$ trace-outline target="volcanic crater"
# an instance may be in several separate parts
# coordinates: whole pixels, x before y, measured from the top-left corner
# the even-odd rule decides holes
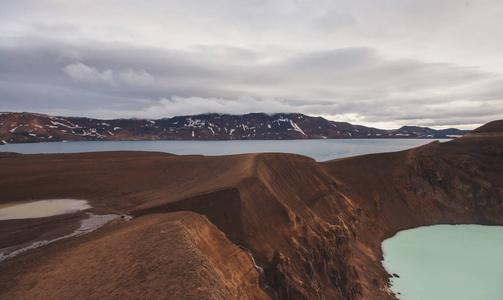
[[[0,155],[0,203],[68,198],[89,200],[94,214],[125,214],[135,216],[130,222],[117,218],[94,232],[56,242],[24,253],[0,263],[0,299],[50,298],[279,299],[396,299],[389,287],[389,276],[382,266],[381,242],[401,230],[432,224],[468,224],[503,225],[503,119],[485,125],[460,138],[444,143],[435,142],[406,151],[360,156],[321,162],[299,155],[265,153],[211,157],[194,155],[182,156],[152,152],[106,152],[71,154],[23,155]],[[5,247],[37,239],[42,235],[57,236],[77,226],[82,212],[38,219],[0,221],[0,244]]]

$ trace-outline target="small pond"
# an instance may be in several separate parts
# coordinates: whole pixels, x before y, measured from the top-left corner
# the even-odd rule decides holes
[[[75,212],[91,208],[87,201],[83,200],[67,199],[55,199],[53,200],[44,200],[28,202],[9,203],[0,205],[0,220],[22,219],[33,218],[38,218],[51,216]]]
[[[70,213],[86,210],[92,208],[86,200],[64,199],[54,199],[52,200],[45,200],[26,202],[15,202],[0,205],[0,221],[18,219],[38,218]],[[103,226],[107,223],[113,220],[121,217],[127,221],[132,217],[125,215],[118,215],[114,214],[102,215],[97,215],[87,212],[83,218],[79,227],[75,229],[72,233],[68,234],[48,240],[36,239],[27,243],[19,245],[12,245],[6,248],[0,249],[0,262],[14,257],[25,252],[60,240],[85,234],[93,231]]]

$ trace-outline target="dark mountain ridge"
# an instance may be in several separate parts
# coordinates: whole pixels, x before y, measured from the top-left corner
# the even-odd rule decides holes
[[[321,139],[354,138],[445,138],[459,136],[470,132],[466,130],[451,129],[437,130],[426,127],[405,126],[395,130],[385,130],[342,122],[329,121],[321,117],[312,117],[297,113],[268,115],[263,113],[253,113],[242,115],[214,114],[205,114],[158,119],[115,119],[107,120],[78,117],[63,117],[32,113],[9,113],[0,113],[0,144],[59,141],[136,140],[232,140],[245,139],[249,140],[258,139]]]

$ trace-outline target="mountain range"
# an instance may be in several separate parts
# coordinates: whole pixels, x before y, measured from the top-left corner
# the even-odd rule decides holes
[[[115,119],[107,120],[78,117],[69,117],[53,116],[35,113],[21,113],[5,112],[0,114],[0,144],[63,141],[83,141],[152,140],[243,140],[266,139],[270,140],[281,139],[313,139],[362,138],[443,138],[458,137],[470,132],[466,130],[452,129],[436,130],[428,127],[406,126],[392,130],[385,130],[342,122],[331,121],[320,117],[313,117],[295,113],[269,115],[262,113],[253,113],[241,115],[215,114],[205,114],[157,119]]]

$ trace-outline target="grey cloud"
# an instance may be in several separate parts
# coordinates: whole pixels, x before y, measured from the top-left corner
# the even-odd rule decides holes
[[[112,71],[109,69],[102,71],[100,71],[93,67],[88,66],[82,63],[71,64],[66,66],[63,70],[71,77],[77,80],[87,82],[103,82],[108,84],[113,85],[114,81]]]
[[[306,70],[313,71],[330,71],[339,72],[351,69],[355,69],[363,67],[368,67],[374,64],[378,61],[375,50],[370,48],[344,48],[342,49],[337,49],[326,51],[316,51],[308,53],[302,53],[295,58],[283,62],[286,68],[294,68],[300,71]]]
[[[501,92],[502,75],[447,63],[431,63],[408,59],[392,59],[383,55],[376,49],[364,47],[276,54],[266,51],[223,46],[199,46],[184,50],[179,50],[130,45],[121,43],[102,43],[85,41],[56,43],[52,40],[37,39],[35,45],[22,44],[15,47],[0,47],[0,110],[35,110],[47,113],[78,114],[94,117],[159,117],[208,112],[241,113],[252,112],[299,112],[316,115],[333,116],[355,115],[367,123],[392,121],[439,124],[469,111],[477,120],[502,117],[497,111],[503,111]],[[460,101],[479,101],[480,107],[468,107]],[[483,107],[488,107],[487,100],[492,101],[490,110]],[[445,104],[439,108],[431,105]]]
[[[159,117],[164,117],[167,111],[171,115],[182,115],[202,113],[212,112],[236,114],[243,114],[251,112],[258,112],[273,113],[285,111],[291,111],[292,106],[286,103],[272,99],[260,99],[245,97],[233,100],[218,98],[207,98],[191,97],[187,98],[179,97],[173,97],[170,99],[161,99],[157,101],[153,101],[151,106],[147,108],[146,113]]]
[[[63,62],[67,61],[72,62],[79,62],[83,60],[83,56],[77,51],[73,50],[61,50],[59,55],[56,59],[57,62]]]
[[[31,26],[35,32],[36,31],[39,34],[62,35],[73,34],[71,35],[81,34],[81,32],[80,28],[72,24],[60,24],[62,23],[55,24],[51,24],[39,22],[35,22],[31,24]]]
[[[147,72],[146,71],[142,69],[138,70],[134,70],[131,68],[126,69],[128,70],[120,71],[119,73],[119,77],[124,81],[131,85],[135,85],[146,86],[151,85],[154,81],[153,77]]]
[[[69,64],[63,68],[64,72],[75,80],[92,83],[105,83],[114,86],[120,81],[132,86],[146,86],[150,85],[154,82],[154,78],[149,73],[142,69],[136,70],[129,68],[121,70],[112,71],[111,69],[107,69],[100,72],[97,68],[80,63]]]
[[[314,26],[324,31],[328,32],[332,32],[348,26],[355,25],[356,21],[355,17],[350,14],[340,12],[336,10],[331,10],[321,14],[320,16],[313,18],[312,22],[313,22]]]

